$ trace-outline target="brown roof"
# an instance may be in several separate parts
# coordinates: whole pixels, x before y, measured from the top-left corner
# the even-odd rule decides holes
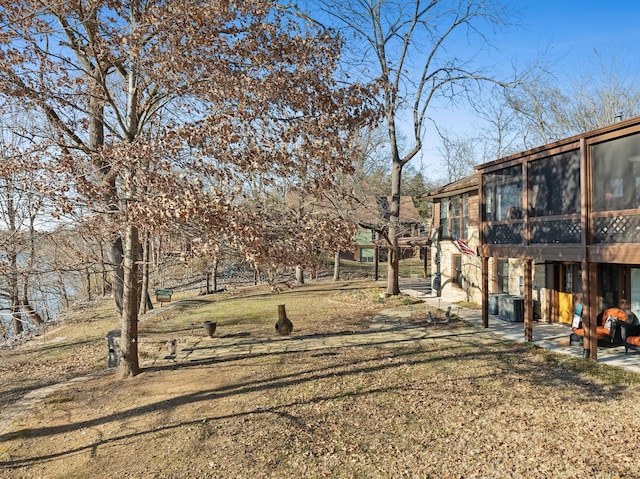
[[[423,199],[429,199],[449,196],[469,191],[477,190],[479,185],[479,173],[476,172],[466,177],[438,188],[432,190],[422,196]]]
[[[389,220],[389,205],[391,200],[391,196],[369,196],[356,205],[349,216],[357,223],[366,223],[374,225],[379,225]],[[411,196],[400,196],[400,223],[420,223],[422,220]],[[307,210],[313,209],[326,212],[331,211],[335,211],[336,207],[331,204],[328,200],[315,198],[306,205]],[[298,192],[288,192],[286,200],[289,207],[296,209],[299,199]]]

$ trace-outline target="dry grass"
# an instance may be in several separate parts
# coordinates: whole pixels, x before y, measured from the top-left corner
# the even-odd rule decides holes
[[[0,473],[1,477],[98,478],[109,476],[127,478],[257,478],[261,477],[392,478],[507,478],[640,477],[636,449],[640,436],[639,377],[616,369],[564,357],[520,343],[506,342],[453,323],[432,329],[432,339],[413,346],[349,347],[313,352],[242,358],[215,364],[196,364],[147,370],[132,380],[116,383],[109,375],[66,386],[10,427],[0,438]],[[364,328],[376,310],[402,303],[397,298],[384,305],[376,300],[378,291],[364,291],[365,284],[343,283],[336,289],[320,283],[273,296],[258,288],[249,294],[192,299],[183,309],[170,309],[141,323],[141,336],[160,339],[206,319],[218,320],[219,334],[271,335],[279,304],[286,304],[288,314],[305,334],[326,331],[348,331]],[[16,360],[12,355],[17,352],[2,352],[4,363]],[[47,367],[42,362],[32,370]]]

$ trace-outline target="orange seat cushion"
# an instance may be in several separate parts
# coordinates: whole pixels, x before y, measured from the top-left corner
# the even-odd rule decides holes
[[[622,310],[618,308],[610,308],[606,310],[605,310],[602,315],[602,321],[605,322],[607,317],[611,316],[612,317],[616,318],[618,321],[622,322],[626,322],[627,320],[627,314]]]
[[[609,330],[600,325],[599,324],[596,328],[596,332],[598,337],[611,337],[610,330]],[[584,328],[573,328],[572,330],[574,334],[581,336],[585,336],[585,332]]]
[[[626,343],[629,345],[633,346],[640,347],[640,336],[630,336],[626,338]]]

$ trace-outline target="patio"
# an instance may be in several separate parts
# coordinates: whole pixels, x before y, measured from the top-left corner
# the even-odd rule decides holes
[[[569,347],[569,336],[572,328],[567,324],[549,323],[534,321],[533,328],[533,343],[538,346],[552,350],[559,353],[582,357],[583,353],[583,345],[575,343]],[[640,352],[632,352],[625,354],[624,346],[603,347],[598,345],[598,362],[604,364],[623,368],[640,374]],[[450,305],[452,313],[457,315],[462,319],[478,327],[482,327],[482,309],[472,309],[461,307],[434,296],[418,295],[429,307],[446,310]],[[508,322],[501,320],[495,315],[489,315],[489,331],[510,340],[524,342],[524,322]],[[405,293],[411,294],[410,290]]]

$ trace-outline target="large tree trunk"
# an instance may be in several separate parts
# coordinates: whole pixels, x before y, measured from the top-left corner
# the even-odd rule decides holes
[[[8,241],[6,254],[8,258],[9,267],[6,273],[9,293],[9,299],[11,311],[11,317],[14,336],[18,336],[23,330],[21,318],[19,295],[19,283],[18,260],[17,246],[15,241]],[[5,186],[6,190],[6,210],[7,224],[10,234],[16,235],[18,231],[17,211],[14,202],[14,195],[15,189],[12,181],[7,181]]]
[[[23,293],[23,297],[21,303],[21,308],[29,320],[35,325],[39,325],[44,324],[44,320],[40,314],[35,310],[33,308],[30,304],[27,297]]]
[[[18,278],[17,253],[11,253],[9,256],[10,268],[8,272],[8,276],[11,310],[11,316],[14,336],[17,336],[23,332],[23,324],[21,320],[20,303],[19,297]]]
[[[219,266],[219,259],[216,255],[214,258],[212,271],[213,285],[213,291],[217,291],[218,289],[217,275]]]
[[[394,296],[400,294],[399,283],[399,245],[398,245],[400,210],[401,180],[403,164],[399,152],[397,144],[397,137],[395,127],[394,106],[390,103],[387,112],[387,118],[392,159],[391,178],[391,202],[389,206],[389,219],[388,238],[389,244],[387,290],[387,294]]]
[[[11,311],[12,325],[15,338],[16,337],[23,332],[23,327],[21,314],[19,302],[17,297],[12,298],[11,305]]]
[[[121,243],[123,256],[122,261],[122,302],[121,325],[121,348],[122,358],[118,366],[117,377],[121,379],[137,375],[140,371],[138,353],[138,319],[141,294],[141,280],[138,268],[140,256],[139,232],[137,228],[131,224],[127,224]],[[130,55],[131,65],[128,77],[127,130],[133,139],[137,130],[137,77],[134,58]],[[135,187],[131,181],[135,174],[133,168],[127,168],[124,173],[122,198],[135,197]],[[125,200],[120,207],[123,212],[127,213],[128,204]],[[132,19],[135,15],[136,9],[132,5]],[[135,20],[132,25],[133,30],[135,27]]]
[[[397,173],[392,176],[392,198],[390,206],[390,222],[388,232],[389,239],[388,267],[387,294],[394,296],[400,294],[399,281],[399,246],[398,239],[399,233],[398,229],[400,204],[400,168],[397,168]]]
[[[392,245],[389,249],[388,254],[388,275],[387,294],[394,296],[400,294],[399,281],[399,254],[398,239],[396,235],[394,226],[389,228],[390,237],[390,241],[392,241]]]
[[[116,308],[119,315],[122,316],[123,312],[123,283],[124,279],[123,258],[123,247],[122,238],[119,237],[109,245],[109,260],[111,267],[111,278],[112,292]]]
[[[126,232],[122,239],[123,253],[123,285],[120,346],[122,357],[118,364],[117,377],[121,379],[137,375],[140,371],[138,357],[138,316],[140,300],[140,277],[138,273],[138,252],[139,248],[138,237],[138,231],[136,227],[130,225],[126,227]]]
[[[29,320],[35,325],[39,325],[45,322],[39,313],[33,309],[28,300],[29,290],[29,275],[32,273],[36,258],[35,237],[35,220],[36,216],[34,213],[30,213],[29,220],[29,257],[27,267],[27,271],[23,273],[22,295],[21,306],[23,311]]]
[[[108,274],[106,264],[107,264],[107,260],[105,256],[104,246],[101,240],[99,243],[100,248],[101,270],[101,296],[104,297],[111,291],[111,286],[109,283]],[[98,274],[96,271],[96,275]]]
[[[19,335],[23,330],[23,325],[21,320],[20,303],[19,299],[18,276],[17,255],[14,251],[9,254],[9,269],[7,273],[7,278],[9,289],[10,299],[11,317],[14,337]]]
[[[340,250],[335,251],[334,262],[334,266],[333,281],[338,281],[340,278]]]
[[[85,275],[86,281],[86,295],[88,300],[90,301],[91,299],[91,273],[89,268],[87,266]]]

